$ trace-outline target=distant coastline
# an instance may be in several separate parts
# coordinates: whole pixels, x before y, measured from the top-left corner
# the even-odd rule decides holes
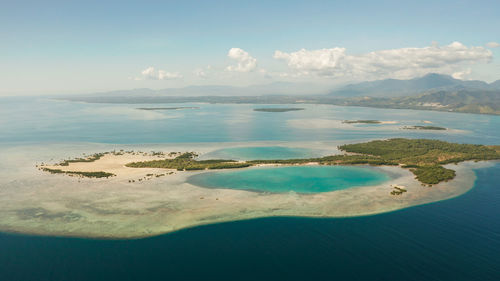
[[[136,108],[139,110],[173,110],[190,109],[199,109],[199,107],[148,107],[144,107],[140,108]]]
[[[281,112],[296,111],[300,111],[305,109],[303,108],[255,108],[252,110],[260,112],[273,112],[277,113]]]
[[[329,104],[333,105],[401,109],[430,110],[452,112],[500,115],[500,80],[493,82],[459,80],[447,75],[430,73],[421,77],[407,80],[388,79],[372,81],[346,85],[342,87],[320,92],[305,89],[297,92],[298,85],[288,83],[286,88],[273,89],[272,85],[261,85],[260,90],[256,91],[250,86],[246,88],[236,88],[229,86],[216,86],[216,94],[212,94],[214,90],[213,86],[205,86],[152,90],[144,89],[114,92],[110,95],[103,93],[91,95],[69,96],[62,99],[95,103],[123,103],[127,104],[142,103],[181,103],[196,102],[238,104],[242,103],[253,104]],[[242,95],[234,95],[235,91]]]
[[[490,101],[489,97],[483,98],[485,102],[463,106],[456,104],[444,105],[440,103],[427,103],[423,100],[430,98],[426,95],[412,98],[373,98],[369,97],[357,98],[346,98],[326,95],[293,96],[285,95],[279,96],[190,96],[186,97],[182,96],[81,96],[55,97],[52,99],[59,100],[93,103],[130,104],[142,104],[146,103],[153,104],[198,103],[221,104],[257,104],[276,105],[283,104],[292,105],[309,104],[347,106],[400,109],[426,110],[447,112],[462,113],[484,114],[489,115],[500,115],[500,108],[498,108],[496,101]],[[468,93],[463,95],[467,97]]]

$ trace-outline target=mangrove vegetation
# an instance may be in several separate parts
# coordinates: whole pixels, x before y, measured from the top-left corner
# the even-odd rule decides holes
[[[451,143],[439,140],[394,138],[386,140],[377,140],[363,143],[347,144],[338,147],[344,154],[313,158],[239,161],[227,159],[197,160],[198,154],[194,152],[172,152],[167,155],[174,158],[127,163],[126,167],[137,168],[153,168],[174,169],[180,171],[185,171],[215,169],[227,169],[242,168],[264,164],[287,165],[302,165],[310,163],[322,165],[347,165],[400,166],[412,172],[418,181],[425,185],[432,185],[453,179],[456,175],[454,170],[443,167],[443,165],[467,161],[500,160],[500,146],[492,146]],[[103,172],[73,172],[56,169],[42,168],[46,172],[72,174],[90,177],[110,177],[114,174]],[[71,160],[66,160],[58,165],[65,166],[75,162],[91,162],[99,159],[107,153],[98,153],[85,158],[79,158]],[[151,152],[143,155],[154,155],[160,157],[167,156],[161,152]],[[122,152],[110,152],[118,155]]]

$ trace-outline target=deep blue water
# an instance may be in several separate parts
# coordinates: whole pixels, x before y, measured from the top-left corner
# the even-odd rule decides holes
[[[449,200],[375,216],[339,219],[269,218],[204,226],[146,239],[115,241],[27,236],[0,234],[0,280],[119,280],[123,281],[132,280],[360,280],[409,281],[413,280],[488,281],[500,280],[500,167],[499,163],[494,167],[477,170],[478,179],[474,188],[465,195]]]
[[[361,186],[377,185],[390,179],[390,176],[380,171],[365,167],[333,166],[291,166],[289,167],[271,167],[224,171],[219,171],[197,174],[188,178],[187,182],[196,185],[209,188],[225,188],[277,193],[282,192],[311,193],[326,192]]]
[[[463,196],[450,200],[376,216],[340,219],[270,218],[203,226],[156,237],[138,240],[110,241],[0,234],[0,280],[239,280],[451,280],[455,281],[500,280],[500,163],[494,167],[477,170],[478,179],[475,188]],[[0,146],[21,146],[31,144],[88,142],[117,144],[211,142],[356,140],[394,137],[433,138],[456,142],[488,144],[500,144],[500,116],[465,114],[425,111],[381,109],[319,105],[300,105],[306,110],[273,114],[253,111],[254,105],[187,104],[200,108],[175,111],[153,112],[134,109],[145,105],[86,104],[48,100],[41,98],[1,98],[0,103]],[[296,120],[322,120],[372,119],[402,122],[396,126],[359,125],[366,130],[347,128],[317,128],[306,122],[306,126],[294,126]],[[424,119],[435,125],[463,131],[426,132],[397,129],[404,125],[424,125]],[[179,106],[155,104],[155,107]]]

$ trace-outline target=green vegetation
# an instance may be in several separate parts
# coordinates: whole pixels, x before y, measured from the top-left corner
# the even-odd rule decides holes
[[[240,168],[261,164],[298,165],[312,162],[322,165],[399,165],[410,170],[421,183],[429,185],[453,179],[456,171],[442,167],[441,165],[472,160],[476,161],[500,159],[500,146],[491,146],[449,143],[437,140],[397,138],[393,139],[372,141],[363,143],[343,145],[338,148],[351,154],[335,155],[317,158],[273,160],[255,160],[243,162],[237,162],[233,160],[207,160],[199,161],[194,159],[197,155],[192,152],[183,153],[173,159],[128,163],[127,167],[146,168],[164,168],[182,170],[194,170]]]
[[[182,170],[194,170],[240,168],[261,164],[298,165],[312,162],[322,165],[399,165],[410,170],[422,184],[432,185],[455,178],[455,171],[442,167],[442,165],[472,160],[476,161],[500,159],[500,146],[491,146],[449,143],[437,140],[396,138],[398,139],[380,140],[363,143],[343,145],[338,148],[351,154],[335,155],[317,158],[273,160],[255,160],[243,162],[237,162],[233,160],[208,160],[198,161],[194,159],[197,155],[192,152],[184,153],[173,159],[128,163],[128,167],[164,168]]]
[[[442,165],[467,161],[500,160],[500,146],[492,146],[451,143],[437,140],[421,139],[410,139],[396,138],[387,140],[378,140],[364,143],[341,145],[339,149],[348,153],[346,154],[304,159],[264,160],[255,160],[243,162],[223,159],[205,160],[196,160],[197,154],[193,152],[172,152],[167,155],[176,158],[170,159],[162,159],[140,162],[134,162],[126,164],[127,167],[138,168],[154,168],[175,169],[180,171],[241,168],[262,164],[295,165],[303,165],[309,163],[316,163],[320,165],[372,165],[376,166],[387,165],[398,165],[411,171],[422,184],[431,185],[450,180],[455,177],[455,171],[443,167]],[[53,173],[62,173],[97,178],[114,176],[114,174],[103,172],[86,172],[66,171],[41,167],[42,170]],[[91,162],[99,159],[107,153],[98,153],[86,158],[79,158],[62,162],[60,166],[66,166],[75,162]],[[142,153],[146,155],[166,156],[161,152],[153,152],[150,154]],[[118,155],[123,152],[110,152]],[[153,173],[146,176],[153,177]],[[133,151],[128,153],[137,154]]]
[[[406,192],[407,192],[407,190],[403,188],[396,186],[394,186],[394,190],[390,192],[392,193],[389,194],[394,195],[401,195]]]
[[[500,146],[490,146],[480,145],[451,143],[437,140],[421,139],[411,139],[397,138],[395,139],[370,141],[365,143],[351,144],[340,146],[339,149],[348,152],[374,156],[389,161],[395,161],[401,164],[422,166],[423,165],[430,165],[456,163],[471,160],[489,160],[500,159]]]
[[[341,123],[352,124],[360,123],[363,124],[380,124],[381,122],[382,121],[374,120],[345,120]]]
[[[280,112],[297,111],[304,110],[304,108],[255,108],[254,111],[265,112]]]
[[[156,160],[140,162],[133,162],[126,165],[127,167],[140,168],[158,168],[175,169],[180,171],[216,169],[242,168],[251,166],[251,164],[238,162],[234,160],[224,160],[220,159],[212,160],[202,160],[200,161],[193,159],[199,155],[193,152],[187,152],[180,155],[173,159],[168,159]]]
[[[450,143],[438,140],[416,139],[404,139],[400,138],[380,141],[373,141],[364,143],[344,145],[339,147],[343,151],[373,156],[385,161],[391,161],[403,164],[402,168],[409,168],[416,176],[419,181],[429,185],[453,179],[455,176],[455,171],[442,167],[441,165],[452,163],[457,163],[470,160],[478,161],[483,160],[495,160],[500,159],[500,146],[489,146],[479,145]]]
[[[69,166],[70,163],[87,162],[93,162],[100,159],[102,157],[108,153],[97,153],[85,158],[79,158],[67,160],[65,160],[57,165],[61,166]]]
[[[319,158],[297,159],[270,160],[255,160],[245,162],[253,165],[262,164],[270,164],[293,165],[311,163],[317,163],[321,165],[377,165],[398,165],[398,163],[393,161],[388,161],[380,158],[367,155],[333,155]]]
[[[431,126],[424,126],[417,125],[413,126],[406,126],[401,129],[416,130],[447,130],[447,129],[443,127]]]
[[[65,171],[58,169],[54,169],[43,167],[41,169],[46,172],[48,172],[52,174],[62,174],[75,175],[84,177],[97,178],[108,178],[114,176],[116,175],[114,174],[101,171],[95,172],[90,172],[70,171]]]
[[[416,176],[417,180],[423,183],[430,184],[436,184],[443,181],[447,181],[453,179],[456,174],[454,170],[448,169],[438,165],[432,165],[428,166],[421,166],[416,168],[410,169]]]

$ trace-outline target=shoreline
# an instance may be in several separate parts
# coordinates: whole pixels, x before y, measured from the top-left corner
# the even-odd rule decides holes
[[[125,182],[127,177],[104,179],[81,179],[60,175],[46,174],[34,169],[26,171],[27,165],[51,154],[55,156],[76,153],[79,149],[55,150],[42,145],[35,154],[33,146],[28,154],[22,148],[6,149],[17,160],[17,169],[10,167],[12,172],[5,180],[5,174],[0,179],[0,183],[8,183],[0,189],[0,231],[19,234],[108,239],[138,239],[177,231],[182,229],[209,224],[266,217],[293,217],[334,218],[373,215],[448,199],[464,194],[474,186],[475,176],[473,169],[488,166],[490,162],[471,163],[466,162],[450,166],[457,171],[457,177],[451,181],[428,187],[422,187],[406,169],[385,166],[375,167],[397,176],[379,185],[355,187],[335,191],[310,194],[280,193],[268,194],[232,189],[212,189],[195,186],[185,182],[186,178],[199,172],[180,172],[137,184]],[[238,143],[238,146],[270,145],[280,143],[295,147],[307,147],[332,149],[333,143],[349,143],[349,141],[330,142],[266,142]],[[391,184],[407,187],[408,192],[398,197],[389,194]],[[199,142],[198,147],[204,148],[203,154],[222,147],[227,147],[227,143],[211,145]],[[199,150],[189,144],[184,144],[188,151]],[[134,145],[107,145],[113,147],[130,148]],[[173,148],[169,143],[158,146]],[[137,149],[144,150],[146,146],[140,145]],[[183,151],[178,146],[175,151]],[[85,151],[92,150],[90,145]]]

